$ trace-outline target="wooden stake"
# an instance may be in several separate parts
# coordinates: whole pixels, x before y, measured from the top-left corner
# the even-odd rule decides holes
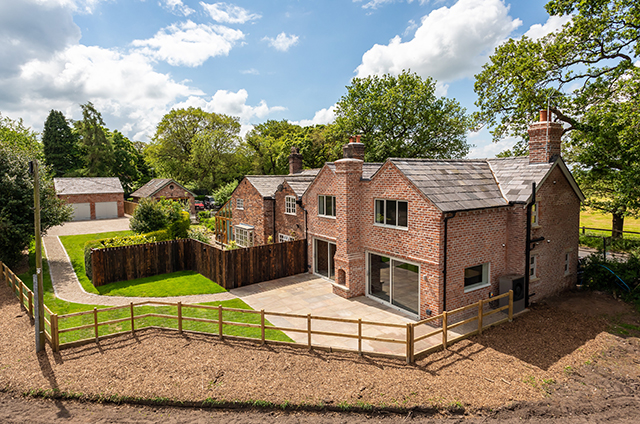
[[[130,302],[131,321],[131,332],[133,335],[135,330],[134,317],[134,306],[132,302]]]
[[[52,314],[51,317],[51,331],[52,347],[54,352],[58,352],[59,350],[59,344],[58,323],[58,315],[56,314]]]
[[[447,336],[448,338],[447,331],[447,311],[443,311],[442,318],[442,322],[443,332],[442,339],[443,349],[447,350]]]
[[[509,293],[509,321],[510,323],[513,319],[513,290],[510,290]]]
[[[307,317],[307,325],[308,343],[308,349],[310,350],[312,349],[311,336],[311,314],[308,314]]]
[[[28,292],[28,308],[30,317],[33,318],[33,294],[32,292]]]
[[[97,307],[94,307],[94,335],[97,342],[99,337],[98,322]]]
[[[361,357],[362,355],[362,320],[360,317],[358,320],[358,352]]]
[[[182,326],[182,303],[180,302],[179,301],[177,305],[178,319],[178,330],[181,335],[183,331]]]
[[[478,314],[478,334],[480,335],[482,334],[483,324],[483,299],[480,299],[479,304],[478,302],[479,307]]]
[[[261,309],[261,339],[263,346],[266,342],[265,337],[265,313],[264,309]]]
[[[218,333],[221,340],[223,337],[223,316],[222,305],[219,305],[218,308]]]

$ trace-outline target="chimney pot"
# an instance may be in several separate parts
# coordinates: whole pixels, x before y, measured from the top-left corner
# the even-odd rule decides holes
[[[544,122],[548,121],[548,117],[547,110],[541,110],[539,116],[540,114],[539,120],[540,122]]]
[[[361,143],[361,135],[356,135],[355,138],[355,142],[357,143]]]
[[[353,143],[354,141],[354,136],[350,136],[349,139],[349,143]]]

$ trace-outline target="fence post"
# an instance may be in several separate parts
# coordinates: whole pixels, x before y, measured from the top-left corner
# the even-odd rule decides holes
[[[264,309],[261,309],[261,340],[263,345],[266,343],[265,338],[265,313]]]
[[[479,307],[478,314],[478,334],[480,335],[482,334],[483,324],[483,299],[480,299],[479,304],[478,302]]]
[[[57,314],[53,314],[50,316],[51,320],[51,331],[52,347],[54,352],[58,352],[59,350],[59,345],[58,322],[58,316]]]
[[[99,336],[98,323],[97,308],[98,307],[94,307],[94,335],[97,343]]]
[[[179,301],[177,305],[178,321],[178,330],[181,335],[183,331],[182,326],[182,303],[180,302]]]
[[[409,364],[413,362],[413,343],[412,328],[412,324],[407,322],[406,327],[406,363]]]
[[[16,293],[16,282],[15,273],[14,275],[11,271],[11,275],[9,277],[11,281],[11,285],[13,294],[15,297]],[[606,253],[605,256],[606,258]]]
[[[218,305],[218,331],[220,339],[222,340],[223,336],[223,316],[222,305]]]
[[[513,319],[513,290],[510,290],[509,293],[509,321],[510,323]]]
[[[134,317],[134,307],[133,302],[130,302],[131,321],[131,332],[133,335],[135,330]]]
[[[20,279],[19,289],[19,293],[20,305],[23,306],[24,306],[23,289],[23,283]]]
[[[361,357],[362,355],[362,320],[360,317],[358,320],[358,352]]]
[[[582,233],[584,236],[585,232],[585,226],[582,226]]]
[[[30,317],[33,318],[33,293],[34,292],[30,291],[28,293],[28,309]]]
[[[442,321],[443,333],[442,339],[443,349],[447,350],[447,336],[448,338],[447,331],[447,311],[445,310],[442,315],[443,315]]]
[[[307,325],[308,343],[308,349],[310,350],[312,349],[311,336],[311,314],[308,314],[307,317]]]

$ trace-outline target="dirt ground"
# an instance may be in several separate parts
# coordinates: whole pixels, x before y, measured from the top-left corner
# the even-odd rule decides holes
[[[148,330],[81,347],[35,355],[33,325],[5,285],[1,287],[0,297],[0,422],[168,422],[277,422],[294,423],[319,422],[396,422],[407,419],[416,422],[537,422],[636,422],[640,412],[640,336],[632,327],[640,325],[640,315],[629,306],[602,293],[570,293],[535,306],[514,320],[428,357],[412,365],[389,359],[258,345],[203,336]],[[42,393],[55,399],[33,398],[23,394]],[[204,400],[218,408],[201,408]],[[271,403],[278,407],[246,407]],[[62,400],[60,393],[78,400]],[[134,402],[164,404],[143,406]]]

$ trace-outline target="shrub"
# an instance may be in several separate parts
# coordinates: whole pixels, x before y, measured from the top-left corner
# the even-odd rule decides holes
[[[605,260],[599,255],[591,255],[582,260],[583,276],[583,282],[589,289],[611,292],[619,294],[626,301],[635,303],[640,308],[640,251],[636,250],[623,260],[611,259]],[[612,272],[616,274],[622,281],[619,280]],[[625,284],[629,288],[630,292],[625,288]]]
[[[147,198],[142,200],[136,208],[130,221],[130,226],[131,230],[139,234],[147,233],[163,229],[168,227],[175,222],[183,219],[182,213],[186,206],[180,202],[167,199],[161,199],[157,201]],[[186,234],[186,230],[183,232]]]
[[[168,228],[152,232],[146,234],[147,237],[154,237],[156,242],[160,242],[164,241],[171,240],[171,239]]]
[[[210,243],[210,233],[206,227],[200,226],[189,227],[188,233],[188,237],[199,241],[205,243]]]
[[[238,181],[235,180],[221,187],[213,193],[215,200],[217,204],[222,205],[228,201],[231,197],[231,195],[235,189],[238,185]]]
[[[208,211],[200,211],[197,213],[198,221],[201,222],[203,222],[202,221],[210,218],[210,212]]]
[[[187,238],[187,234],[190,226],[190,214],[184,211],[180,211],[180,219],[174,221],[170,224],[168,229],[169,235],[171,239],[178,239]]]

